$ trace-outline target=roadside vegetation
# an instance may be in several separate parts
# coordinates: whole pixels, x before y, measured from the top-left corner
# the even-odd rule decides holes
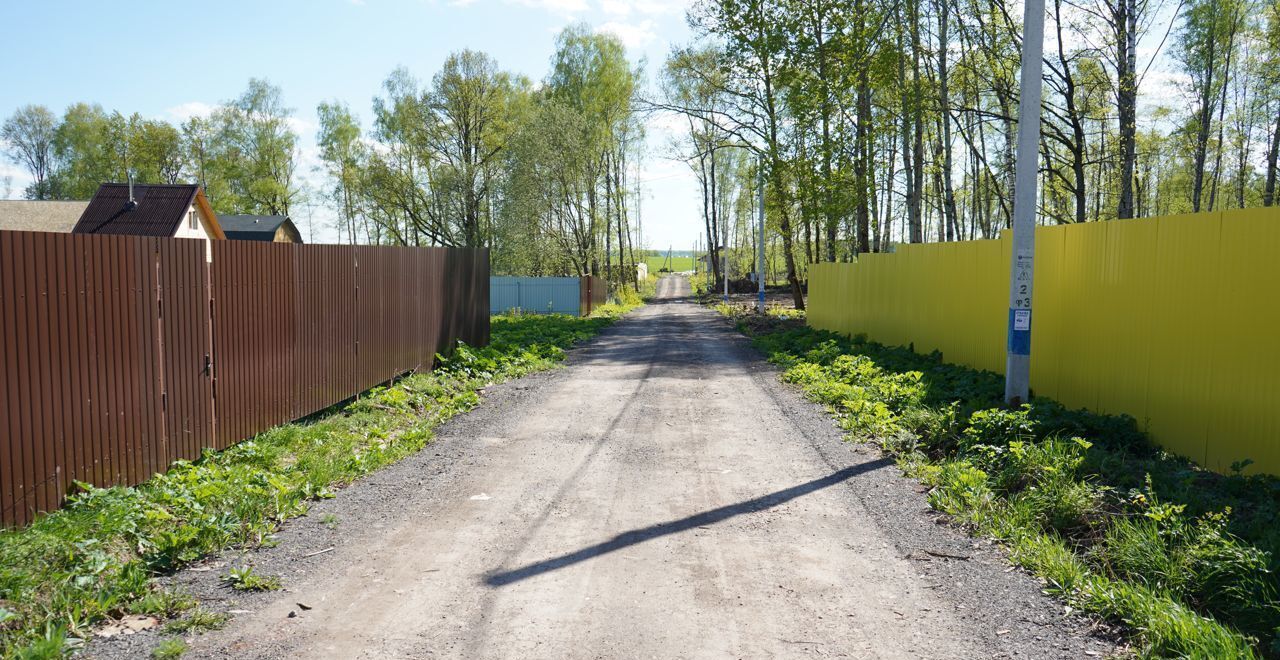
[[[481,388],[555,366],[569,347],[596,334],[641,302],[634,290],[619,303],[602,306],[593,317],[543,316],[493,317],[491,345],[481,349],[461,345],[433,371],[411,375],[300,422],[281,426],[220,452],[209,451],[197,461],[178,461],[169,471],[135,487],[95,488],[84,484],[63,509],[43,517],[24,529],[0,531],[0,649],[5,657],[32,658],[59,657],[81,646],[99,622],[129,614],[148,614],[170,622],[168,630],[175,633],[218,627],[226,619],[200,609],[192,598],[160,589],[153,580],[215,551],[272,544],[274,531],[287,519],[306,514],[310,501],[334,496],[335,491],[426,446],[438,424],[479,404]],[[250,590],[279,588],[279,580],[246,567],[225,577],[229,587]],[[177,641],[164,645],[166,657],[176,657],[182,647]]]
[[[1002,407],[1003,381],[997,374],[946,364],[938,353],[926,355],[805,327],[790,310],[779,310],[764,318],[722,304],[720,311],[733,317],[770,361],[783,368],[782,379],[802,388],[808,398],[825,405],[854,439],[870,439],[895,456],[905,471],[931,487],[928,501],[976,534],[1000,540],[1014,562],[1043,578],[1046,592],[1062,598],[1070,607],[1124,625],[1141,656],[1148,657],[1223,658],[1280,657],[1280,478],[1239,474],[1218,475],[1158,449],[1139,431],[1133,419],[1072,410],[1041,397],[1015,411]]]

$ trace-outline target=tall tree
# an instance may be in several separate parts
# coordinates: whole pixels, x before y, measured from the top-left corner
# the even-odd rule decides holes
[[[1267,111],[1270,138],[1266,156],[1266,173],[1262,199],[1264,206],[1271,206],[1276,204],[1277,176],[1280,166],[1280,71],[1274,66],[1266,66],[1262,70],[1264,89],[1262,96],[1263,106]],[[1280,2],[1269,2],[1264,5],[1265,30],[1263,40],[1261,61],[1273,63],[1280,61]]]
[[[487,54],[465,50],[447,57],[442,69],[435,77],[425,99],[430,118],[425,134],[436,157],[435,195],[450,197],[444,203],[456,215],[459,231],[458,244],[475,247],[486,245],[492,231],[491,210],[488,201],[496,174],[494,166],[509,134],[507,105],[510,93],[509,78]]]
[[[731,111],[711,114],[739,141],[752,147],[764,161],[769,182],[769,203],[777,217],[787,278],[796,308],[804,309],[804,295],[795,260],[792,220],[792,196],[789,184],[786,139],[787,128],[783,104],[782,73],[787,39],[786,24],[778,6],[763,0],[703,0],[690,10],[690,22],[701,34],[718,37],[722,43],[721,65],[725,73],[725,90],[730,99]]]
[[[53,186],[57,196],[66,199],[89,199],[103,182],[123,180],[120,175],[125,174],[124,165],[118,156],[123,150],[114,148],[111,144],[120,131],[112,129],[113,119],[99,104],[76,103],[68,107],[57,129],[54,142],[54,150],[57,163]]]
[[[1190,0],[1184,12],[1184,21],[1179,38],[1178,55],[1185,71],[1191,77],[1191,89],[1194,99],[1194,112],[1190,124],[1194,137],[1192,173],[1191,207],[1193,212],[1199,212],[1202,207],[1207,163],[1214,120],[1222,101],[1221,96],[1225,92],[1231,56],[1234,52],[1240,0]]]
[[[281,89],[262,79],[251,79],[244,94],[215,111],[212,118],[217,130],[218,164],[228,185],[227,195],[220,202],[222,209],[245,213],[271,215],[288,215],[291,201],[298,191],[294,177],[299,140],[290,125],[292,110],[285,106]]]
[[[52,197],[50,177],[53,165],[53,149],[56,127],[56,116],[44,106],[27,105],[20,108],[0,125],[0,140],[5,146],[7,155],[12,162],[23,167],[32,180],[25,192],[27,198],[40,200]]]
[[[332,183],[328,196],[337,211],[339,235],[352,244],[356,243],[361,189],[360,177],[366,155],[359,122],[346,105],[339,102],[322,102],[317,109],[320,125],[318,139],[321,160]]]

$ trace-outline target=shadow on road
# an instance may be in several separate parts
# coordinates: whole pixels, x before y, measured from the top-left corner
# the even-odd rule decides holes
[[[622,533],[607,541],[570,553],[511,570],[488,574],[483,582],[490,587],[500,587],[651,540],[655,538],[713,524],[736,516],[763,511],[815,491],[829,487],[865,473],[891,465],[893,461],[886,457],[846,468],[827,476],[760,497],[696,514],[688,517]]]

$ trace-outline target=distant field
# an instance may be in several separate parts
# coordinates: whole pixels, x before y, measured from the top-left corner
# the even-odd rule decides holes
[[[673,255],[667,267],[674,272],[689,271],[693,270],[693,258],[689,256],[683,256]],[[658,273],[667,263],[665,255],[650,255],[646,259],[650,273]]]

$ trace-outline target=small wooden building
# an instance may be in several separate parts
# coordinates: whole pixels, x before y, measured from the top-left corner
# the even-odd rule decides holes
[[[278,215],[223,215],[219,219],[228,239],[288,243],[303,243],[299,231],[288,216]]]

